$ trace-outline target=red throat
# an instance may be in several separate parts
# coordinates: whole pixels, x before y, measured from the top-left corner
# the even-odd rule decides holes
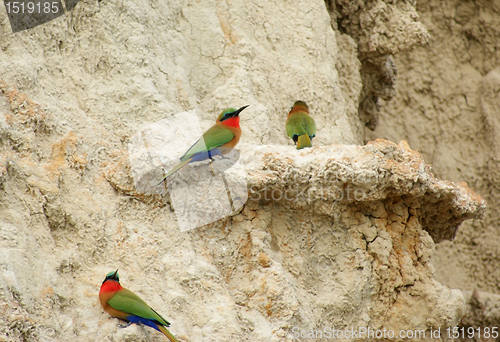
[[[103,284],[102,285],[100,289],[100,293],[104,293],[120,291],[118,290],[122,289],[122,286],[116,281],[112,280],[108,280]]]
[[[236,128],[240,128],[239,124],[240,118],[237,116],[235,116],[221,122],[221,124],[232,127]]]

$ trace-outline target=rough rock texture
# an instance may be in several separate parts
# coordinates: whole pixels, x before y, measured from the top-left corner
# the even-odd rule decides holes
[[[248,181],[254,198],[274,199],[278,195],[274,194],[275,188],[281,198],[289,197],[293,198],[289,207],[298,210],[305,210],[311,207],[317,214],[332,215],[337,208],[337,204],[345,200],[360,202],[384,200],[388,197],[425,197],[425,201],[412,207],[419,212],[418,217],[424,229],[428,232],[435,242],[453,238],[460,223],[474,217],[481,217],[486,207],[483,199],[468,188],[466,183],[455,184],[451,182],[436,180],[418,152],[412,151],[404,140],[398,145],[388,141],[378,140],[368,143],[365,147],[347,146],[333,148],[327,147],[319,147],[296,153],[305,157],[293,163],[291,158],[287,163],[285,157],[279,158],[265,150],[260,149],[250,155],[260,163],[259,155],[264,154],[263,160],[269,162],[278,159],[271,164],[284,164],[279,167],[259,166],[247,165],[247,169],[263,169],[270,172],[264,173],[267,177],[260,181],[254,180],[251,170]],[[330,158],[326,158],[318,153],[334,151],[341,155]],[[356,151],[363,151],[362,155],[355,158],[349,157]],[[286,193],[282,193],[281,188],[292,187]],[[346,188],[349,183],[356,185],[350,189]],[[352,158],[352,165],[345,165]],[[253,187],[263,188],[264,193]],[[401,212],[399,216],[407,216]]]
[[[500,52],[498,45],[500,38],[500,5],[494,1],[459,1],[439,2],[419,0],[416,8],[422,22],[428,29],[431,37],[428,45],[416,48],[412,51],[398,54],[395,59],[399,74],[398,85],[398,96],[384,105],[378,128],[365,136],[367,141],[377,136],[392,140],[406,139],[413,148],[420,151],[427,162],[432,164],[434,173],[440,178],[466,182],[487,200],[488,206],[484,221],[472,221],[463,225],[452,242],[447,241],[438,245],[435,259],[437,280],[451,287],[471,291],[477,289],[489,298],[493,298],[500,293],[500,256],[498,231],[500,214],[499,169],[499,136],[500,123],[498,117],[500,110]],[[477,322],[476,327],[491,326],[489,321]]]
[[[378,114],[382,99],[389,102],[396,94],[397,67],[393,60],[393,55],[403,51],[411,50],[415,45],[423,45],[428,41],[429,35],[424,25],[418,21],[418,16],[413,3],[406,1],[360,1],[326,0],[332,20],[332,27],[349,36],[356,42],[358,57],[361,63],[361,75],[363,87],[359,97],[359,106],[358,111],[360,120],[370,129],[374,130],[378,123]]]
[[[146,199],[138,194],[124,192],[129,178],[111,175],[127,175],[127,165],[118,159],[106,158],[92,166],[93,157],[83,154],[86,142],[75,134],[58,135],[46,111],[14,88],[4,85],[3,92],[11,114],[4,125],[6,157],[3,186],[2,232],[3,272],[2,297],[6,303],[1,324],[5,338],[15,340],[102,340],[106,335],[113,341],[143,341],[146,337],[140,328],[119,329],[115,320],[109,320],[97,304],[96,294],[103,275],[110,269],[122,268],[122,282],[159,307],[173,324],[172,330],[186,341],[225,340],[279,341],[292,340],[296,331],[326,328],[416,329],[425,331],[457,325],[464,312],[465,302],[461,292],[444,287],[434,280],[430,259],[435,239],[452,236],[460,221],[482,215],[485,202],[465,186],[435,179],[419,155],[402,142],[399,146],[387,141],[376,141],[365,146],[334,145],[299,151],[290,146],[265,147],[246,148],[242,153],[252,196],[240,213],[210,226],[181,233],[176,226],[166,198],[156,196]],[[86,189],[75,196],[72,184],[84,182]],[[94,167],[104,169],[104,175],[85,177]],[[22,131],[22,138],[16,141],[8,134]],[[27,208],[19,213],[15,207]],[[35,150],[30,146],[46,146]]]
[[[241,119],[246,131],[243,139],[251,143],[288,142],[283,123],[293,102],[299,98],[307,102],[318,124],[318,143],[362,143],[363,131],[352,103],[339,86],[337,68],[337,43],[324,2],[318,1],[271,2],[265,1],[227,3],[221,0],[204,3],[181,1],[166,4],[146,1],[108,1],[104,2],[82,1],[68,15],[31,30],[12,35],[8,21],[2,22],[2,77],[22,90],[33,89],[32,94],[54,108],[57,118],[67,116],[69,128],[77,129],[73,117],[80,116],[96,120],[124,140],[147,122],[157,121],[169,115],[191,109],[197,109],[204,129],[214,123],[216,115],[226,107],[251,104]],[[68,110],[61,110],[64,103]]]
[[[466,342],[473,341],[497,341],[499,335],[495,336],[495,330],[498,331],[500,324],[500,295],[482,292],[475,290],[473,291],[463,291],[464,295],[467,299],[467,307],[466,314],[463,318],[460,325],[460,334],[462,328],[465,329],[464,337],[460,336],[457,340]],[[482,334],[480,338],[478,335],[478,327]],[[472,329],[474,329],[476,336],[472,337]],[[493,330],[494,326],[497,329]]]
[[[123,285],[139,294],[172,323],[172,331],[183,341],[287,341],[293,339],[293,328],[310,329],[368,327],[372,329],[442,329],[456,325],[466,310],[462,294],[435,281],[431,259],[435,241],[453,238],[461,221],[482,216],[484,201],[463,184],[436,180],[419,154],[406,145],[377,140],[365,147],[333,144],[360,144],[366,120],[357,116],[366,79],[359,49],[385,54],[404,50],[426,39],[425,29],[416,20],[411,4],[373,2],[348,17],[370,25],[347,33],[332,29],[332,12],[323,1],[96,1],[81,1],[70,13],[44,25],[13,35],[6,20],[0,21],[0,255],[0,341],[145,341],[162,337],[134,325],[124,330],[99,307],[97,294],[105,273],[118,267]],[[240,144],[252,198],[239,213],[203,228],[180,232],[169,196],[141,194],[134,185],[127,156],[127,141],[141,126],[193,108],[199,115],[202,128],[210,127],[220,109],[251,104],[242,117],[243,137]],[[297,152],[284,132],[284,120],[290,105],[299,98],[308,102],[319,129],[315,148]],[[381,76],[389,82],[378,90],[391,92],[395,73],[388,58]],[[291,194],[298,183],[297,202],[271,198],[278,193]],[[302,189],[310,196],[302,200]],[[379,12],[374,23],[369,17]]]

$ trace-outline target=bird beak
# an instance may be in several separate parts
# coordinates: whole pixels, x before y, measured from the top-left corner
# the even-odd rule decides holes
[[[117,269],[112,276],[112,279],[116,279],[117,277],[118,269]]]
[[[244,106],[235,111],[232,115],[234,117],[240,115],[238,114],[250,105],[245,105],[247,106]]]

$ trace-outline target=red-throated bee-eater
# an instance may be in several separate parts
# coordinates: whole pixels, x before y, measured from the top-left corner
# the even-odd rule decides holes
[[[112,316],[126,321],[130,324],[134,323],[146,325],[155,329],[161,332],[172,342],[179,342],[173,334],[167,328],[171,324],[161,316],[134,293],[120,285],[118,274],[118,270],[107,274],[100,289],[99,296],[100,302],[104,310]]]
[[[305,147],[311,147],[312,144],[311,140],[315,137],[316,133],[316,125],[314,120],[309,114],[309,109],[306,103],[302,101],[296,101],[293,106],[288,115],[288,118],[286,124],[286,131],[288,136],[293,139],[294,143],[297,145],[297,149],[301,149]]]
[[[189,163],[209,159],[216,155],[223,155],[231,151],[239,141],[241,134],[241,130],[239,124],[240,119],[239,115],[241,111],[248,107],[248,105],[237,109],[231,107],[224,110],[219,116],[215,124],[203,134],[203,136],[188,149],[186,153],[180,157],[180,163],[171,169],[164,177],[159,184],[160,184],[170,176]]]

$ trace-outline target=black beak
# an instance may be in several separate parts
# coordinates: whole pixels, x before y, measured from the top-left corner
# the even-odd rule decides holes
[[[106,276],[103,282],[103,285],[106,281],[110,280],[114,280],[119,281],[118,278],[118,268],[114,273],[108,276]]]
[[[244,106],[235,111],[231,116],[233,117],[238,116],[240,112],[244,110],[245,108],[249,107],[249,105],[245,105],[247,106]]]

